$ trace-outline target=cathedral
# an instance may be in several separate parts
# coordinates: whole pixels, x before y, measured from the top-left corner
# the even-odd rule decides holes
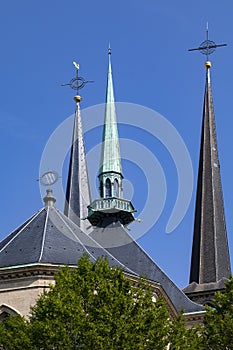
[[[4,239],[0,244],[0,321],[9,315],[21,314],[27,317],[30,312],[30,306],[34,304],[39,296],[54,283],[54,275],[59,267],[67,265],[74,269],[80,257],[86,252],[93,262],[99,257],[107,257],[111,266],[120,266],[128,278],[136,282],[140,275],[145,275],[153,288],[155,297],[162,297],[165,301],[172,317],[183,311],[188,327],[201,321],[205,313],[205,304],[210,304],[215,291],[224,291],[224,285],[230,274],[230,261],[226,228],[216,133],[211,83],[211,62],[207,60],[205,64],[206,78],[202,123],[201,139],[192,250],[189,284],[182,291],[175,284],[147,254],[126,230],[126,226],[135,220],[134,215],[135,209],[133,203],[123,196],[123,178],[113,84],[111,60],[111,49],[108,51],[108,71],[105,110],[99,172],[98,175],[99,197],[91,200],[89,180],[88,175],[80,105],[78,65],[76,67],[77,94],[74,98],[76,107],[71,145],[70,158],[66,190],[66,200],[64,206],[64,213],[56,208],[56,196],[49,187],[44,198],[44,206]]]

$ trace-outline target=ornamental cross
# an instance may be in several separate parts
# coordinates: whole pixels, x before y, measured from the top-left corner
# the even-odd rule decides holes
[[[206,40],[203,42],[202,42],[198,48],[189,49],[188,51],[199,51],[201,53],[206,55],[207,61],[209,60],[209,55],[213,53],[216,49],[216,48],[220,47],[227,46],[227,44],[217,44],[213,41],[209,40],[208,33],[208,24],[207,22],[206,31]]]
[[[91,80],[89,81],[87,81],[83,78],[78,76],[79,68],[79,64],[74,61],[73,64],[76,70],[76,77],[70,80],[70,82],[66,84],[62,84],[61,86],[69,86],[76,91],[78,95],[78,91],[84,87],[87,83],[91,83],[95,82]]]

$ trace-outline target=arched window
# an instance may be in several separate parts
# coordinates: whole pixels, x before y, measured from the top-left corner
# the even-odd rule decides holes
[[[114,182],[114,195],[112,196],[116,197],[119,197],[119,184],[117,179],[115,179]]]
[[[0,307],[0,322],[4,322],[10,315],[14,315],[12,316],[19,314],[17,310],[14,309],[7,305],[3,304]]]
[[[109,178],[107,178],[106,181],[106,197],[112,197],[111,184],[111,182]]]
[[[100,191],[100,196],[102,199],[104,195],[103,192],[103,182],[101,179],[100,184],[100,189],[99,187]]]

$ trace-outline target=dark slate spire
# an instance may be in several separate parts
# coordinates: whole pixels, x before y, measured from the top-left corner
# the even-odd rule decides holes
[[[212,94],[210,76],[211,63],[208,60],[205,65],[206,69],[206,82],[204,102],[200,154],[196,201],[194,230],[191,265],[190,276],[190,285],[186,287],[185,292],[190,292],[195,290],[204,291],[208,289],[216,290],[222,288],[224,284],[223,281],[230,277],[230,261],[225,221],[224,208],[217,143],[216,130]]]
[[[97,226],[105,216],[111,216],[114,221],[120,221],[123,225],[127,225],[134,220],[133,212],[135,211],[131,202],[122,198],[122,178],[123,180],[118,131],[114,96],[111,61],[110,57],[111,55],[111,50],[109,47],[108,54],[109,59],[108,66],[108,72],[106,96],[104,126],[103,130],[101,158],[98,179],[99,177],[100,198],[91,203],[88,209],[88,219],[92,225]]]
[[[87,207],[91,201],[88,175],[85,151],[84,141],[82,127],[80,108],[81,96],[75,96],[76,106],[76,110],[74,119],[74,123],[73,134],[70,158],[69,169],[66,192],[66,200],[64,213],[67,216],[83,230],[87,232],[87,227],[91,225],[85,220],[83,219],[87,217]]]

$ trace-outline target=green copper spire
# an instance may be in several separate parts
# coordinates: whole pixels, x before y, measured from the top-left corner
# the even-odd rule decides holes
[[[102,139],[102,146],[100,166],[99,175],[98,175],[100,183],[100,197],[110,197],[114,194],[117,197],[121,197],[122,193],[122,171],[119,142],[117,122],[115,105],[113,84],[111,62],[111,50],[109,47],[108,54],[109,59],[108,68],[107,88],[106,93],[105,116],[103,132]],[[113,185],[109,187],[106,182],[109,179]]]
[[[101,222],[106,216],[113,221],[120,221],[123,225],[127,225],[134,220],[133,212],[135,211],[133,206],[129,200],[122,199],[123,190],[122,189],[122,178],[123,180],[118,131],[116,113],[113,84],[111,62],[111,50],[109,46],[108,53],[109,60],[108,65],[108,72],[105,109],[105,115],[102,139],[102,146],[100,166],[98,176],[99,180],[100,198],[91,203],[88,207],[88,220],[95,226],[100,225]]]

